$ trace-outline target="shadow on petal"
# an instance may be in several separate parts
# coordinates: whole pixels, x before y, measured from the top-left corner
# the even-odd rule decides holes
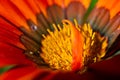
[[[116,80],[120,79],[119,75],[120,77],[120,55],[118,55],[110,59],[106,60],[93,64],[90,65],[88,69],[89,71],[94,73],[99,76],[97,77],[99,78],[103,78],[108,80],[108,79],[112,80],[110,79],[114,80],[118,79]]]

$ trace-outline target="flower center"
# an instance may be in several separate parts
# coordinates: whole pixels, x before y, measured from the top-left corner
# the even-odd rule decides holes
[[[55,69],[66,70],[71,70],[72,66],[73,57],[71,57],[75,54],[72,54],[72,44],[76,44],[74,43],[72,43],[71,38],[72,33],[72,29],[69,27],[73,26],[69,24],[72,24],[68,22],[68,23],[65,24],[64,22],[63,27],[62,29],[59,24],[57,27],[54,23],[53,25],[54,29],[54,32],[50,31],[49,29],[47,30],[49,34],[46,37],[43,33],[44,40],[42,42],[42,54],[39,55],[44,59],[44,61],[48,64],[49,64],[51,68]],[[101,58],[104,57],[105,53],[105,50],[107,46],[107,39],[105,37],[101,37],[99,33],[95,32],[93,32],[93,31],[89,24],[86,24],[81,27],[78,26],[80,25],[76,25],[75,27],[82,35],[84,39],[84,45],[80,47],[83,47],[82,60],[83,65],[86,66],[90,64],[95,62],[100,61]],[[78,54],[82,54],[80,53],[78,52]],[[75,38],[78,36],[74,37]],[[76,42],[79,43],[81,42]]]
[[[62,26],[58,24],[58,25],[53,24],[52,26],[54,29],[54,31],[52,31],[49,29],[47,29],[47,35],[45,34],[40,35],[42,36],[41,45],[37,51],[37,55],[36,56],[36,51],[30,51],[30,49],[28,49],[29,52],[24,53],[32,60],[36,63],[40,65],[41,67],[43,64],[47,64],[51,69],[68,70],[68,71],[73,70],[79,70],[80,72],[84,72],[84,71],[87,67],[89,65],[93,63],[97,62],[101,60],[101,58],[105,56],[106,50],[108,43],[107,44],[108,39],[106,37],[102,36],[97,32],[93,31],[90,25],[89,24],[79,25],[78,24],[76,20],[74,20],[74,24],[67,20],[63,20],[63,24]],[[23,39],[22,41],[26,41],[26,43],[27,43],[26,39],[22,38]],[[26,46],[27,45],[29,46],[29,44],[26,44],[25,45],[25,42],[22,43]],[[80,47],[79,45],[80,43]],[[29,48],[31,47],[27,47]],[[79,36],[80,35],[82,36]],[[37,42],[36,43],[37,45]]]

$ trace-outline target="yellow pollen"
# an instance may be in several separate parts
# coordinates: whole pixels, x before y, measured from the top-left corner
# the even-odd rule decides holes
[[[101,60],[101,58],[105,56],[107,45],[108,47],[108,41],[107,43],[108,39],[106,37],[102,37],[98,32],[94,32],[89,24],[84,24],[84,26],[80,28],[80,32],[81,32],[84,38],[84,42],[83,51],[84,62],[82,63],[84,63],[84,67],[88,66],[90,64]]]
[[[44,39],[43,39],[41,43],[42,43],[42,48],[41,46],[42,53],[40,55],[43,59],[45,62],[45,63],[49,64],[50,68],[54,69],[65,70],[71,70],[71,66],[72,66],[71,64],[73,60],[72,54],[72,50],[71,35],[71,30],[70,25],[65,24],[64,23],[62,28],[60,25],[57,25],[53,24],[54,31],[49,31],[51,30],[47,29],[48,33],[48,35],[44,35],[44,34],[42,35]],[[107,41],[108,41],[106,37],[101,36],[98,32],[94,32],[89,24],[84,24],[83,26],[79,26],[76,20],[74,20],[76,29],[80,30],[79,31],[82,35],[84,39],[83,51],[82,56],[83,54],[83,64],[84,66],[82,67],[85,67],[92,63],[102,60],[100,59],[105,56],[106,50],[107,45],[108,45]]]
[[[51,68],[56,69],[67,70],[71,70],[72,55],[71,48],[71,35],[70,37],[71,33],[70,28],[71,27],[65,26],[64,25],[62,29],[59,24],[57,27],[54,23],[53,25],[54,29],[54,32],[50,31],[49,29],[47,30],[49,34],[50,35],[46,36],[43,34],[44,40],[42,42],[43,45],[42,50],[43,53],[39,55],[45,60],[45,62],[49,64]]]

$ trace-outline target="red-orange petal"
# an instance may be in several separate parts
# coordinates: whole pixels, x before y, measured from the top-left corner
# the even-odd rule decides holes
[[[42,69],[39,69],[35,71],[34,72],[24,76],[18,79],[19,80],[74,80],[72,79],[77,80],[81,80],[81,75],[73,73],[74,72],[67,72],[53,71],[47,70],[40,68]]]
[[[113,80],[119,80],[120,79],[119,75],[120,77],[120,55],[116,55],[118,56],[114,56],[113,58],[106,60],[96,63],[93,64],[88,67],[88,69],[89,69],[93,72],[97,74],[95,75],[102,75],[99,77],[104,78],[107,80],[110,80],[108,79]]]
[[[29,74],[23,76],[18,79],[19,80],[44,80],[42,79],[46,76],[48,76],[48,75],[51,71],[41,68],[42,69],[37,69],[33,72]],[[47,80],[47,79],[46,78],[46,80]],[[49,79],[48,78],[48,80],[49,80]]]
[[[21,35],[22,33],[19,29],[9,22],[6,21],[8,20],[3,19],[5,18],[0,17],[0,28],[2,28],[9,31],[13,32],[18,35]]]
[[[17,80],[21,77],[30,73],[34,72],[36,69],[36,67],[32,66],[18,66],[4,73],[0,76],[0,80]]]
[[[20,35],[23,33],[16,28],[16,27],[11,24],[10,24],[4,20],[2,19],[4,18],[0,18],[0,41],[8,43],[13,45],[19,48],[24,49],[25,49],[25,48],[22,43],[21,44],[19,37],[20,39]]]
[[[32,63],[31,61],[27,59],[23,53],[24,51],[23,50],[16,47],[7,43],[0,42],[0,67],[5,67],[3,66],[14,64],[19,65],[20,64],[33,65],[33,61]]]

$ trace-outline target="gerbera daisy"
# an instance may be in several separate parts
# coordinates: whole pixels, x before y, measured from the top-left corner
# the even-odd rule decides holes
[[[53,79],[51,80],[66,79],[93,79],[98,80],[98,77],[101,76],[100,80],[103,79],[108,79],[108,76],[112,76],[110,78],[116,79],[119,76],[120,70],[118,70],[120,66],[119,60],[120,54],[119,56],[120,44],[120,12],[119,14],[120,0],[110,0],[112,1],[106,0],[107,1],[99,0],[0,0],[0,66],[2,71],[0,79],[5,80],[17,80],[15,79],[24,80],[37,80],[41,79],[46,80]],[[118,64],[117,62],[118,59]],[[102,78],[105,77],[107,78]]]

